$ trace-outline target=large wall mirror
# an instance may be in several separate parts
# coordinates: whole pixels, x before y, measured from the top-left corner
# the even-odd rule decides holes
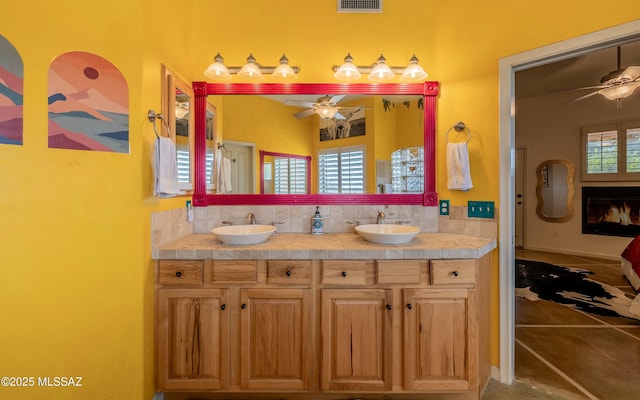
[[[575,168],[572,163],[566,160],[548,160],[541,163],[536,170],[537,179],[536,194],[538,202],[536,209],[537,215],[545,221],[552,222],[565,222],[571,219],[574,214],[574,206],[573,202],[575,191],[573,181],[575,173]]]
[[[195,101],[195,150],[196,162],[194,204],[199,206],[210,205],[268,204],[407,204],[438,205],[435,191],[435,108],[438,91],[437,81],[418,84],[213,84],[194,81],[193,90]],[[250,177],[259,175],[255,185],[241,193],[233,190],[225,193],[207,193],[205,180],[207,171],[205,121],[205,114],[208,98],[216,104],[220,130],[218,140],[222,142],[244,143],[255,148],[256,161],[251,171],[243,171]],[[274,173],[272,162],[266,169],[264,158],[257,160],[257,154],[293,154],[299,159],[308,159],[305,185],[303,194],[297,191],[281,194],[270,193],[264,189],[265,173]],[[400,154],[418,154],[420,158],[400,159]],[[214,179],[223,171],[213,170]]]

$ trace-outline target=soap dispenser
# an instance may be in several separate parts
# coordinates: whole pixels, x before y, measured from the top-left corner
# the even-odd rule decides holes
[[[321,207],[317,206],[316,209],[315,213],[311,219],[311,233],[319,235],[319,234],[323,234],[323,218],[320,213],[319,208]]]

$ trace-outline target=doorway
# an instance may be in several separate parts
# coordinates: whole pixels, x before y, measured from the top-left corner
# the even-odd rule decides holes
[[[251,143],[234,141],[223,141],[223,144],[227,150],[227,156],[231,161],[231,179],[232,193],[237,194],[252,194],[256,193],[255,188],[255,144]]]
[[[566,59],[598,49],[611,46],[616,43],[640,37],[640,20],[614,27],[504,58],[499,60],[499,154],[500,204],[504,206],[499,209],[499,235],[500,307],[500,363],[499,378],[501,382],[511,384],[514,378],[515,342],[514,304],[515,300],[515,271],[513,267],[515,258],[515,118],[513,105],[515,96],[515,73],[532,67]]]

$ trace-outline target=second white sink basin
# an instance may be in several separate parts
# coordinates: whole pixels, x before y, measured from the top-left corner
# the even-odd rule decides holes
[[[399,244],[406,243],[412,240],[421,230],[417,227],[408,225],[390,224],[367,224],[355,226],[355,229],[364,239],[370,242],[384,244]]]
[[[254,244],[261,243],[267,240],[276,230],[275,226],[267,225],[254,224],[252,225],[237,225],[223,226],[215,228],[211,231],[222,243],[227,244],[241,245],[248,244]]]

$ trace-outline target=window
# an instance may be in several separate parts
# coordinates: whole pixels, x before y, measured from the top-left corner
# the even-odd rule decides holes
[[[307,182],[307,171],[306,167],[307,161],[301,158],[288,158],[274,157],[274,194],[303,194],[307,193],[306,180]]]
[[[190,160],[190,153],[187,147],[178,145],[176,149],[177,164],[178,176],[178,182],[186,186],[184,188],[181,184],[181,188],[189,190],[191,189]]]
[[[353,194],[359,194],[364,193],[364,147],[360,146],[353,147],[327,150],[319,152],[318,160],[319,184],[319,193],[328,194],[348,193]]]
[[[177,158],[178,182],[183,184],[185,190],[191,190],[190,167],[190,156],[188,151],[185,146],[177,146],[176,152]],[[214,155],[212,149],[207,149],[206,156],[206,176],[207,188],[213,184],[213,165]]]
[[[582,146],[583,152],[582,181],[607,181],[640,180],[640,121],[582,128]]]

